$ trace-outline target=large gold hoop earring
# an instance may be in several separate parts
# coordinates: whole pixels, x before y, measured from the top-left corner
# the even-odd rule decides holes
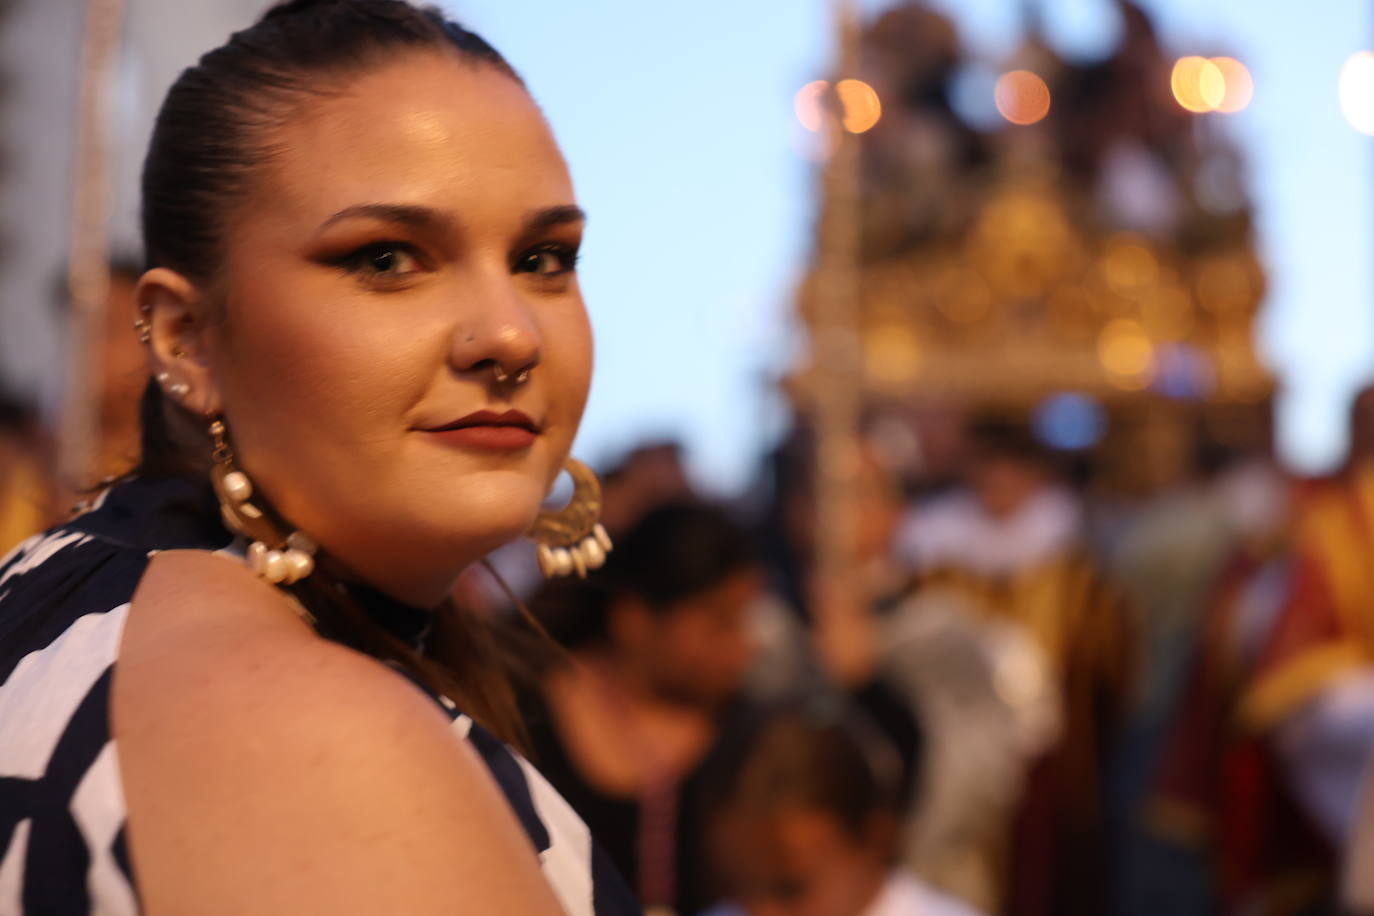
[[[213,443],[211,480],[220,504],[222,518],[229,530],[246,538],[249,542],[246,554],[246,562],[254,574],[273,584],[291,585],[309,576],[315,568],[314,555],[317,549],[312,539],[300,532],[282,535],[266,513],[250,501],[253,494],[253,487],[247,475],[235,466],[232,452],[226,437],[226,428],[221,418],[217,417],[210,423],[209,430]]]
[[[569,457],[563,467],[573,481],[573,494],[567,505],[561,509],[541,512],[527,532],[528,536],[537,543],[540,569],[547,579],[574,574],[584,579],[588,570],[601,567],[613,545],[609,536],[599,521],[602,505],[602,496],[600,484],[594,472],[582,462]]]

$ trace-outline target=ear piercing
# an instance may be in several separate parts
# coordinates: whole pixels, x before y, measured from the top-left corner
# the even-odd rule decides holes
[[[157,374],[156,379],[161,386],[171,395],[178,398],[184,397],[189,393],[191,389],[190,385],[184,382],[180,382],[170,383],[171,378],[170,373],[164,371]]]
[[[146,345],[151,342],[151,323],[149,319],[151,314],[151,306],[144,305],[140,309],[140,316],[133,322],[133,326],[138,335],[140,343]],[[180,344],[174,344],[171,349],[170,354],[173,358],[181,358],[188,355]]]
[[[140,343],[146,345],[150,343],[151,339],[151,325],[148,319],[152,309],[147,305],[140,307],[141,315],[133,322],[133,326],[138,335]]]

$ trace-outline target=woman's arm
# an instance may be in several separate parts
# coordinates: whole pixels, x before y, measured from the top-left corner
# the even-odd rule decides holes
[[[561,911],[539,868],[535,852],[481,761],[428,698],[376,661],[319,638],[296,617],[285,597],[236,566],[208,553],[176,552],[156,556],[133,601],[113,687],[113,717],[129,814],[129,842],[142,900],[149,914],[224,913],[494,913],[555,914]]]

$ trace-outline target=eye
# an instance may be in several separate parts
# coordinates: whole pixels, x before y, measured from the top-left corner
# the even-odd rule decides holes
[[[531,250],[520,256],[513,266],[513,273],[529,273],[545,276],[557,276],[574,270],[578,260],[578,252],[576,248],[567,245],[551,244]]]
[[[380,279],[400,278],[424,269],[413,247],[406,243],[389,241],[368,244],[340,258],[338,264],[342,267],[365,278]]]

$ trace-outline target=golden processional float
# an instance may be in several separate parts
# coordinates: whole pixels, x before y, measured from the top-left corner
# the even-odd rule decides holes
[[[1122,19],[1122,37],[1110,56],[1087,64],[1063,59],[1043,40],[1034,5],[1025,4],[1025,40],[1016,55],[982,88],[951,20],[915,0],[896,5],[854,34],[838,79],[809,84],[796,96],[797,115],[812,130],[823,130],[834,107],[844,128],[828,136],[815,261],[798,289],[798,311],[814,345],[786,385],[798,412],[813,419],[823,444],[865,416],[892,414],[915,422],[928,407],[1008,414],[1043,422],[1052,445],[1091,452],[1108,474],[1107,486],[1119,492],[1147,492],[1178,479],[1200,437],[1233,448],[1267,448],[1273,379],[1255,352],[1253,331],[1266,280],[1255,247],[1241,160],[1220,119],[1247,106],[1253,89],[1247,70],[1231,57],[1167,57],[1145,12],[1127,0],[1112,0]],[[978,124],[960,111],[985,102],[993,122]],[[843,406],[846,372],[854,375],[848,415]]]

